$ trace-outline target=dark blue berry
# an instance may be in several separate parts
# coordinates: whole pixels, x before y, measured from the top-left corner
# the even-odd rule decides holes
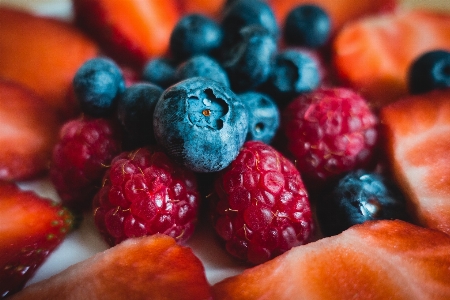
[[[166,153],[179,163],[194,171],[203,173],[219,171],[229,165],[235,158],[244,142],[247,133],[248,123],[247,111],[244,105],[234,93],[228,88],[216,81],[199,77],[184,80],[170,87],[165,91],[156,105],[153,122],[155,136],[158,143],[165,149]]]
[[[111,60],[107,58],[95,58],[85,62],[77,71],[74,77],[73,82],[74,91],[77,99],[80,105],[81,110],[87,115],[95,117],[103,117],[108,116],[114,111],[118,96],[125,90],[125,82],[120,68]]]
[[[322,201],[318,201],[317,208],[317,214],[322,233],[326,236],[336,235],[350,227],[356,224],[360,224],[370,220],[395,219],[408,220],[407,214],[405,200],[398,190],[393,186],[389,180],[377,173],[372,173],[361,170],[357,170],[347,175],[339,181],[328,196],[323,197]]]
[[[198,55],[191,58],[179,65],[176,70],[175,76],[178,81],[194,77],[203,77],[207,78],[212,79],[228,87],[230,86],[228,76],[226,72],[218,62],[214,59],[208,56],[204,55]]]
[[[293,45],[311,48],[316,48],[325,45],[329,39],[331,31],[331,22],[328,14],[321,7],[314,5],[299,5],[290,11],[285,20],[284,33],[284,37],[287,43]]]
[[[250,91],[250,92],[243,93],[237,95],[247,108],[248,114],[248,120],[249,126],[246,141],[254,140],[258,140],[268,144],[272,141],[279,127],[280,119],[278,107],[274,101],[267,95],[257,92]]]
[[[266,84],[268,85],[268,91],[279,103],[284,102],[301,93],[312,91],[318,87],[321,81],[318,64],[311,56],[304,52],[297,50],[289,49],[276,54],[274,66]]]
[[[241,92],[253,89],[257,87],[261,84],[266,81],[270,74],[277,47],[276,42],[271,34],[264,27],[253,26],[244,27],[240,32],[240,39],[230,47],[224,50],[221,62],[223,68],[227,71],[232,89],[237,92]]]
[[[175,82],[175,68],[171,62],[167,59],[158,57],[159,58],[154,58],[149,60],[145,65],[142,74],[142,79],[149,82],[157,85],[163,88],[167,88],[168,87]]]
[[[151,83],[137,83],[127,88],[118,101],[117,112],[119,120],[123,126],[128,139],[127,142],[135,148],[152,144],[155,144],[153,129],[153,115],[156,104],[163,92],[163,89]]]
[[[421,94],[436,89],[450,88],[450,52],[442,50],[435,50],[433,51],[427,52],[418,57],[412,64],[409,70],[408,77],[409,75],[408,81],[409,89],[412,94]]]
[[[195,55],[204,54],[211,54],[221,46],[223,38],[223,34],[221,26],[213,20],[205,16],[198,14],[191,14],[185,16],[177,23],[170,36],[170,49],[172,54],[179,60],[184,60]]]
[[[278,37],[279,29],[275,16],[270,6],[265,1],[257,0],[238,0],[226,5],[221,24],[225,34],[226,43],[233,42],[238,38],[241,29],[250,25],[257,25],[266,29],[274,38]]]

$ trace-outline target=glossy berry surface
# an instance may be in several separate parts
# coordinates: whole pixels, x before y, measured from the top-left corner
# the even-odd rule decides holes
[[[326,236],[336,235],[354,225],[363,223],[370,220],[395,219],[407,220],[407,215],[405,201],[403,197],[394,187],[390,181],[378,173],[369,172],[362,170],[358,170],[348,174],[339,181],[329,194],[318,202],[318,218],[322,233]]]
[[[222,55],[220,59],[222,65],[228,73],[232,89],[237,92],[241,92],[253,89],[257,87],[267,80],[271,71],[273,61],[277,48],[276,41],[268,30],[260,26],[254,25],[250,25],[240,30],[239,37],[233,45],[222,48]]]
[[[214,80],[228,87],[230,86],[228,76],[226,72],[222,67],[214,58],[204,55],[197,55],[192,57],[180,64],[177,68],[175,72],[175,77],[177,81],[181,81],[189,78],[196,77],[202,77]]]
[[[290,11],[286,18],[284,26],[284,37],[287,43],[291,45],[301,46],[311,48],[316,48],[325,45],[329,39],[331,32],[331,20],[327,13],[320,6],[304,4],[306,5],[299,5]]]
[[[157,141],[171,158],[190,169],[197,172],[213,172],[221,170],[230,164],[237,155],[246,138],[248,127],[248,119],[246,107],[231,90],[223,85],[213,80],[199,77],[195,77],[180,82],[166,89],[155,107],[154,117],[153,121],[155,137]]]
[[[153,130],[153,113],[157,102],[163,91],[163,89],[156,85],[149,83],[136,83],[127,88],[118,100],[117,111],[118,118],[124,129],[127,135],[128,142],[132,144],[135,147],[140,147],[152,144],[155,144],[155,140]]]
[[[279,127],[280,121],[279,110],[277,105],[272,98],[265,94],[257,92],[245,92],[237,95],[247,108],[248,116],[248,131],[246,141],[254,140],[258,140],[268,144],[272,141]]]
[[[73,79],[73,85],[75,94],[81,109],[86,114],[95,117],[102,117],[109,116],[114,110],[118,96],[122,93],[125,88],[125,81],[122,74],[121,69],[117,66],[115,62],[107,58],[100,57],[89,60],[82,65],[77,71]]]
[[[53,150],[50,172],[50,177],[61,200],[62,204],[76,211],[91,209],[92,199],[100,186],[103,175],[111,161],[121,150],[121,138],[118,127],[111,121],[99,118],[94,118],[82,117],[77,119],[69,121],[63,125],[60,131],[59,139]]]
[[[420,56],[412,63],[408,72],[408,81],[409,91],[413,94],[421,94],[436,89],[450,88],[450,52],[442,50],[435,50],[424,53]]]
[[[322,88],[313,92],[301,95],[293,100],[285,109],[283,115],[283,130],[288,140],[288,148],[295,158],[297,167],[305,180],[315,185],[336,179],[344,173],[355,169],[369,166],[372,162],[378,135],[378,119],[370,109],[365,99],[351,89],[343,88]]]
[[[317,63],[311,56],[304,52],[292,49],[288,49],[281,52],[277,53],[273,67],[267,83],[269,86],[268,90],[278,102],[287,102],[300,93],[311,92],[319,86],[321,79],[319,71],[319,67]]]
[[[313,224],[308,195],[298,172],[293,164],[270,146],[259,141],[251,141],[245,143],[238,156],[229,167],[222,172],[216,181],[215,190],[217,197],[214,201],[213,212],[214,227],[218,235],[224,240],[226,249],[231,255],[252,264],[262,263],[288,250],[293,247],[307,243],[313,230]]]
[[[196,223],[199,200],[195,175],[186,169],[175,164],[161,151],[156,148],[147,147],[128,152],[124,152],[114,158],[103,180],[103,186],[96,195],[94,199],[94,221],[104,239],[111,245],[115,245],[129,238],[162,233],[170,236],[180,243],[187,241],[192,234]]]
[[[171,61],[165,58],[161,57],[157,57],[149,60],[144,66],[142,73],[142,80],[152,83],[161,87],[162,88],[166,88],[175,82],[175,66],[171,62]]]
[[[193,56],[202,54],[206,55],[214,53],[222,44],[223,34],[221,26],[212,19],[200,14],[189,14],[180,19],[173,30],[170,37],[170,52],[179,60],[184,60]]]

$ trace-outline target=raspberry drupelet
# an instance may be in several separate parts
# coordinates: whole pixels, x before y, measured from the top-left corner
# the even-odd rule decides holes
[[[128,238],[162,233],[172,237],[181,244],[187,241],[193,233],[198,216],[199,196],[195,174],[187,169],[174,163],[160,150],[156,146],[141,148],[128,152],[123,152],[114,158],[104,177],[103,186],[95,196],[93,206],[95,223],[106,242],[112,246],[117,244]]]
[[[310,239],[313,231],[313,221],[308,196],[299,173],[291,162],[270,146],[259,141],[250,141],[245,143],[237,158],[219,176],[215,184],[215,193],[213,197],[213,220],[216,232],[224,240],[227,251],[233,256],[253,264],[259,264],[269,260],[293,247],[307,243]]]

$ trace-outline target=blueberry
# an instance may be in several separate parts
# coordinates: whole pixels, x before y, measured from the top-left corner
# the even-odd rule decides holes
[[[223,34],[221,26],[213,20],[205,16],[198,14],[190,14],[185,16],[177,23],[170,36],[170,50],[173,55],[180,60],[184,60],[195,55],[204,54],[211,54],[221,46],[223,38]]]
[[[99,57],[86,61],[77,71],[74,77],[73,82],[74,91],[77,99],[80,105],[81,110],[87,115],[95,117],[103,117],[108,116],[114,111],[118,96],[125,90],[125,82],[120,68],[111,59]]]
[[[247,108],[249,125],[246,140],[259,140],[267,144],[271,142],[275,135],[279,127],[280,119],[278,107],[274,101],[267,95],[257,92],[251,91],[237,95]]]
[[[409,89],[412,94],[421,94],[435,89],[450,88],[450,52],[442,50],[433,50],[425,53],[418,57],[411,65],[408,74],[408,81]]]
[[[221,24],[225,34],[226,43],[230,42],[234,42],[242,28],[252,25],[257,25],[266,29],[274,38],[278,37],[279,29],[275,16],[270,6],[265,1],[257,0],[238,0],[226,5],[222,18]]]
[[[165,58],[158,57],[149,60],[145,65],[143,70],[142,75],[143,80],[157,85],[163,88],[167,88],[168,87],[175,82],[175,68],[169,60]]]
[[[237,92],[241,92],[253,89],[265,82],[269,76],[277,49],[276,42],[268,30],[260,26],[252,25],[244,28],[240,31],[240,39],[234,44],[228,48],[223,49],[223,55],[221,59],[221,63],[223,67],[227,72],[232,89]]]
[[[149,83],[136,83],[127,88],[119,99],[118,102],[117,112],[119,120],[123,126],[128,138],[128,142],[135,148],[152,144],[155,144],[155,140],[153,130],[153,115],[156,104],[159,98],[163,94],[163,89],[156,85]]]
[[[285,20],[284,32],[284,36],[287,43],[293,45],[311,48],[316,48],[325,45],[329,39],[331,31],[331,21],[329,15],[321,7],[314,5],[299,5],[290,11]]]
[[[370,220],[393,219],[399,219],[406,220],[408,219],[405,201],[403,197],[397,189],[386,178],[379,174],[362,170],[358,170],[348,174],[339,181],[328,196],[317,203],[317,214],[322,233],[326,236],[336,235],[350,227]]]
[[[208,56],[204,55],[199,55],[191,58],[186,61],[178,66],[176,70],[175,76],[178,81],[194,77],[203,77],[207,78],[212,79],[228,87],[230,85],[227,73],[218,62],[214,59]]]
[[[321,80],[318,63],[310,56],[306,53],[299,50],[288,49],[282,52],[277,53],[271,73],[266,84],[268,85],[268,90],[271,96],[277,99],[277,102],[284,102],[301,93],[313,91],[315,89],[319,86]]]
[[[245,141],[248,125],[248,119],[245,106],[231,90],[223,85],[213,80],[200,77],[195,77],[180,82],[166,89],[158,102],[155,109],[153,122],[155,137],[159,145],[165,149],[166,153],[179,163],[194,171],[203,173],[219,171],[228,166],[234,159]]]

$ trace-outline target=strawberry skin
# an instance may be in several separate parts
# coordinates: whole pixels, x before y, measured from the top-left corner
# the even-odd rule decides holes
[[[294,248],[282,255],[266,263],[247,270],[236,276],[225,279],[212,287],[214,299],[250,300],[255,299],[312,299],[316,300],[323,299],[394,299],[399,300],[450,299],[450,237],[441,232],[416,226],[402,221],[372,221],[352,227],[341,234],[312,243]]]
[[[0,145],[0,180],[18,180],[29,179],[47,171],[51,156],[52,150],[58,136],[59,122],[57,115],[50,105],[44,101],[34,93],[20,84],[3,80],[0,77],[0,99],[1,103],[0,110]]]
[[[169,44],[170,34],[179,17],[179,9],[175,0],[130,0],[126,1],[120,0],[73,0],[76,23],[102,45],[105,51],[121,63],[128,63],[140,68],[151,57],[165,54]]]
[[[60,273],[43,281],[32,284],[9,299],[14,300],[25,300],[94,299],[120,300],[125,299],[142,300],[146,299],[163,300],[211,300],[211,294],[210,287],[207,281],[202,263],[194,254],[190,248],[178,245],[173,238],[160,234],[156,235],[129,239],[117,245],[86,260],[73,265]]]
[[[16,81],[30,88],[57,111],[62,119],[74,116],[77,112],[77,103],[70,97],[72,80],[79,67],[87,60],[96,56],[99,51],[97,45],[73,26],[66,22],[35,15],[12,8],[0,7],[0,77]]]
[[[399,10],[394,13],[369,17],[349,24],[340,31],[334,40],[333,49],[333,60],[338,77],[343,81],[362,93],[372,104],[376,109],[407,94],[407,72],[412,62],[423,53],[434,49],[450,50],[450,14],[420,10]]]
[[[0,181],[0,298],[8,296],[20,290],[54,249],[60,244],[72,227],[73,217],[65,208],[39,196],[33,192],[20,190],[15,184]]]
[[[393,174],[407,196],[411,213],[419,224],[428,227],[438,229],[450,235],[450,204],[449,200],[450,194],[450,169],[446,166],[450,165],[450,158],[448,154],[450,150],[450,90],[436,91],[421,95],[410,96],[384,107],[380,113],[385,152],[388,162]]]

